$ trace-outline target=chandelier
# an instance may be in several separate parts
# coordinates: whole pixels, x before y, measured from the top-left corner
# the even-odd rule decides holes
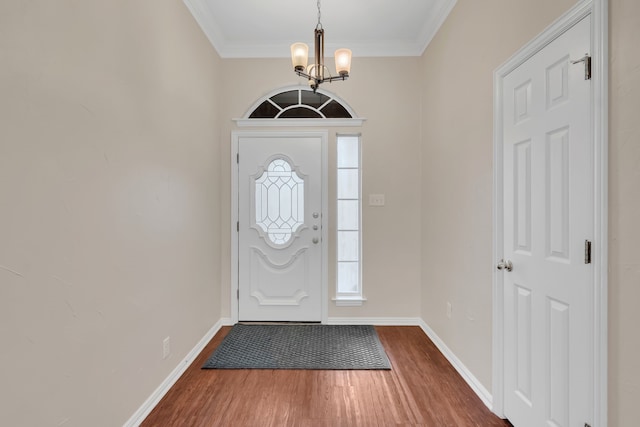
[[[332,76],[328,69],[324,64],[324,31],[321,22],[320,0],[317,1],[318,15],[318,21],[314,33],[315,61],[312,65],[307,65],[309,48],[305,43],[295,43],[291,45],[291,53],[294,72],[299,76],[307,78],[312,89],[315,92],[319,85],[325,82],[331,82],[335,80],[346,80],[349,76],[351,64],[351,50],[342,48],[335,51],[336,76]]]

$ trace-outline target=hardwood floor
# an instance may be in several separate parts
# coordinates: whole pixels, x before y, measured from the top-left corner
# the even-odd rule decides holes
[[[402,426],[503,427],[511,425],[492,414],[432,343],[419,327],[375,327],[393,366],[391,371],[318,371],[296,370],[204,370],[200,368],[231,328],[226,326],[213,339],[142,424],[143,427],[168,426],[208,427],[213,426],[294,426],[298,427],[335,426]]]

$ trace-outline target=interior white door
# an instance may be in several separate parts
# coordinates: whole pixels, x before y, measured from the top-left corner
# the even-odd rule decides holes
[[[322,138],[318,136],[301,137],[297,136],[285,137],[281,136],[241,136],[238,141],[238,207],[239,313],[239,321],[321,321],[322,311],[322,232],[323,222],[322,211]]]
[[[504,312],[505,380],[504,413],[516,427],[583,427],[591,418],[589,404],[593,381],[590,343],[592,318],[591,297],[593,275],[592,266],[585,263],[585,240],[592,240],[593,220],[592,206],[593,176],[592,142],[590,110],[591,82],[585,79],[585,63],[571,64],[590,53],[590,17],[586,17],[504,78],[503,102],[504,262],[499,265],[504,270]]]

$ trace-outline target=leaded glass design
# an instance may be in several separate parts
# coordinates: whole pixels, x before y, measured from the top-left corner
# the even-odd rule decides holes
[[[341,104],[334,100],[333,100],[320,109],[320,112],[327,117],[346,118],[350,118],[351,116],[347,110]]]
[[[264,100],[261,104],[248,114],[248,117],[252,119],[265,119],[269,118],[278,119],[348,119],[353,118],[352,114],[337,100],[327,95],[318,92],[314,93],[309,89],[304,88],[284,91],[276,94]]]
[[[293,234],[304,222],[304,180],[292,168],[289,162],[283,158],[279,158],[270,162],[266,170],[260,177],[255,180],[255,213],[256,223],[267,235],[270,241],[276,245],[283,245],[289,242]]]
[[[278,94],[271,97],[270,99],[281,108],[285,108],[291,106],[300,104],[299,91],[297,90],[291,90],[293,91],[282,92]]]
[[[250,118],[272,118],[276,116],[281,110],[271,102],[268,100],[265,101],[259,106],[251,113]]]
[[[322,118],[322,115],[316,111],[308,108],[300,107],[296,107],[294,108],[288,109],[282,112],[279,117],[282,118]]]
[[[325,95],[317,92],[313,93],[312,91],[308,91],[304,90],[306,91],[301,91],[301,104],[318,109],[327,103],[331,98]]]

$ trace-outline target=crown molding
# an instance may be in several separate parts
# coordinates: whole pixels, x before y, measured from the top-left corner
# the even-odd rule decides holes
[[[425,23],[422,28],[419,38],[421,47],[418,56],[421,56],[429,45],[457,3],[457,0],[440,0],[433,9],[429,19]]]
[[[326,43],[325,48],[326,52],[332,52],[341,47],[348,46],[352,50],[354,57],[414,57],[421,56],[455,5],[458,0],[438,0],[433,8],[429,18],[424,24],[417,38],[413,40],[407,39],[368,42],[343,40],[339,42]],[[219,28],[215,17],[205,0],[182,0],[185,4],[204,33],[221,58],[288,58],[290,40],[285,40],[269,42],[234,42],[226,39]]]

